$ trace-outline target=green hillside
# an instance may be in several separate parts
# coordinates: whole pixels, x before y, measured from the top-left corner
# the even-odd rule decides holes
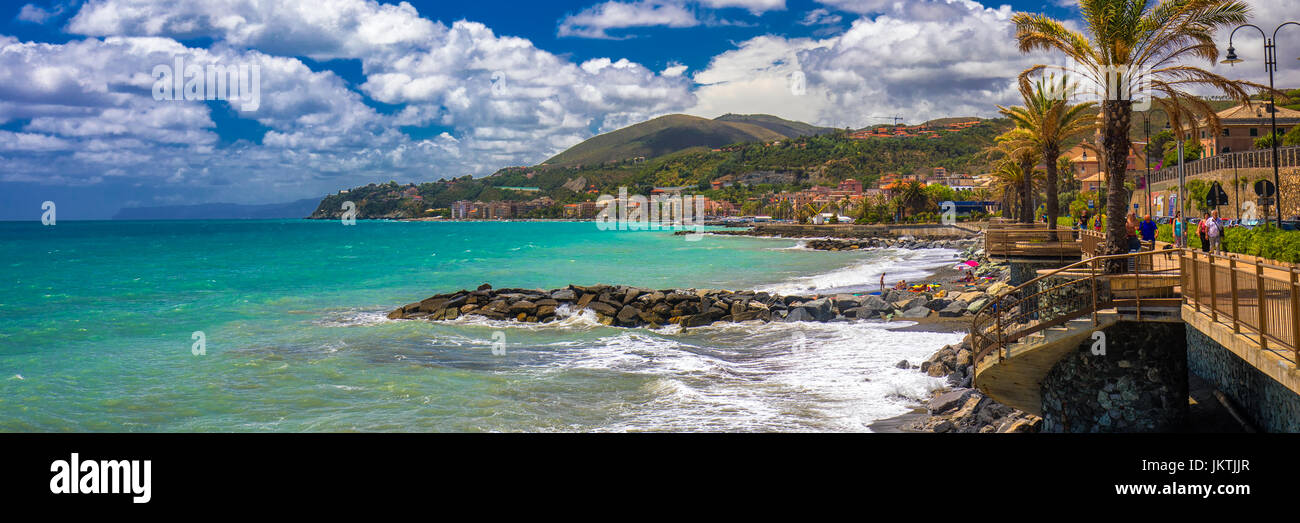
[[[1008,120],[985,120],[974,127],[935,138],[898,138],[853,140],[843,130],[789,139],[751,141],[732,145],[721,152],[697,146],[640,161],[627,160],[600,164],[570,165],[545,164],[532,167],[510,167],[483,178],[464,177],[414,185],[372,184],[326,197],[311,217],[338,219],[344,201],[356,202],[359,218],[408,218],[449,214],[449,207],[456,201],[526,201],[545,196],[555,201],[551,207],[538,209],[525,218],[552,218],[561,216],[563,204],[594,200],[598,194],[617,194],[619,188],[627,188],[630,194],[648,194],[655,186],[688,186],[707,196],[740,204],[765,193],[803,189],[816,184],[833,185],[850,177],[870,184],[886,173],[927,172],[934,167],[944,167],[953,172],[981,173],[987,168],[987,157],[981,152],[993,143],[994,137],[1010,127]],[[786,180],[749,186],[734,185],[721,190],[711,190],[709,182],[722,178],[742,176],[752,173],[775,173],[765,178]],[[417,200],[403,194],[414,187],[421,199]],[[510,187],[535,187],[537,191],[517,191]],[[765,139],[777,134],[764,128]]]
[[[825,134],[837,130],[833,128],[815,126],[810,124],[783,119],[772,115],[760,114],[741,115],[737,114],[727,114],[714,119],[717,121],[739,123],[745,123],[759,126],[791,138],[796,137]]]
[[[587,166],[618,162],[640,157],[653,158],[695,147],[707,147],[714,148],[742,142],[763,142],[786,139],[785,135],[751,123],[717,121],[686,115],[676,114],[661,117],[597,136],[583,142],[546,161],[543,165],[556,166]]]

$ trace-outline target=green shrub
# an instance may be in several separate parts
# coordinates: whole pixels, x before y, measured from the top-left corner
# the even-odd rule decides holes
[[[1222,243],[1224,251],[1246,254],[1279,261],[1293,263],[1300,263],[1300,231],[1286,231],[1271,227],[1259,227],[1252,229],[1241,227],[1234,227],[1227,230]]]
[[[1156,237],[1157,241],[1170,243],[1174,243],[1173,232],[1173,228],[1172,224],[1158,225]],[[1200,249],[1202,245],[1198,235],[1196,233],[1196,224],[1187,224],[1188,234],[1188,248]]]

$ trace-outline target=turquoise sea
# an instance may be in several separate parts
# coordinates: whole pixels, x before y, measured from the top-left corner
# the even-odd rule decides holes
[[[387,311],[427,296],[489,282],[497,287],[556,288],[570,283],[769,290],[814,294],[873,288],[884,270],[890,280],[921,277],[927,269],[953,263],[952,250],[831,253],[801,249],[798,241],[715,236],[693,241],[661,231],[601,231],[592,223],[428,223],[283,220],[277,221],[60,222],[0,222],[0,431],[862,431],[873,421],[901,414],[941,382],[894,366],[902,358],[917,363],[962,335],[897,331],[905,322],[772,323],[652,331],[601,326],[589,315],[575,314],[558,323],[525,326],[473,318],[443,323],[386,320]],[[493,341],[504,335],[505,354],[493,355]],[[192,354],[200,331],[206,354]]]

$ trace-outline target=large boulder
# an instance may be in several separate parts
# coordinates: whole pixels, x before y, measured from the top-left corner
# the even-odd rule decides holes
[[[555,291],[550,295],[551,299],[559,301],[574,301],[577,297],[575,291],[571,289],[566,288]]]
[[[703,314],[698,314],[686,317],[682,320],[681,325],[683,327],[697,327],[710,325],[715,321],[711,314],[705,313]]]
[[[948,307],[953,301],[949,299],[945,298],[936,298],[929,301],[926,305],[926,307],[932,310],[939,311],[944,309]]]
[[[977,312],[987,304],[991,300],[988,296],[983,296],[970,303],[967,309],[969,313],[973,314]]]
[[[931,414],[940,414],[964,405],[974,392],[973,389],[964,389],[957,389],[941,394],[930,401],[929,408]]]
[[[932,314],[932,310],[922,305],[917,306],[903,311],[900,317],[906,319],[921,319],[926,318]]]
[[[834,296],[834,305],[837,310],[843,311],[859,307],[861,303],[862,298],[848,294],[842,294]]]
[[[521,300],[511,304],[509,310],[511,314],[515,314],[524,313],[530,315],[535,314],[537,307],[536,303],[526,300]]]
[[[867,307],[858,307],[843,311],[842,313],[846,318],[869,319],[878,315],[880,311]]]
[[[946,307],[939,311],[939,317],[961,317],[967,310],[967,304],[961,301],[953,301]]]
[[[832,302],[829,298],[822,298],[804,303],[799,307],[806,310],[813,316],[816,321],[822,322],[826,322],[834,319],[835,314]]]
[[[868,309],[879,312],[880,311],[887,311],[893,308],[892,306],[880,297],[875,295],[869,295],[862,298],[859,304],[859,307]]]
[[[808,309],[802,307],[798,307],[789,310],[788,314],[783,319],[787,322],[810,321],[815,321],[815,318]]]
[[[620,310],[618,312],[616,317],[620,324],[633,324],[638,317],[641,311],[630,305],[626,305]]]
[[[1009,292],[1013,289],[1013,287],[1004,282],[998,282],[988,287],[986,291],[989,295],[996,296],[1000,296]]]
[[[595,301],[588,304],[587,308],[592,310],[601,315],[613,317],[618,313],[618,309],[611,305],[604,302]]]
[[[928,302],[927,298],[923,296],[912,294],[910,294],[906,299],[898,300],[893,303],[893,308],[904,311],[919,307],[925,308],[924,307]]]

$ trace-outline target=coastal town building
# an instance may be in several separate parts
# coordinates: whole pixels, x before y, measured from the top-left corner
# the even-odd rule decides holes
[[[549,197],[544,196],[528,201],[503,201],[487,202],[462,200],[453,203],[450,208],[451,219],[464,220],[484,220],[507,219],[524,217],[535,210],[552,207],[556,203]]]
[[[1199,121],[1199,139],[1206,156],[1213,156],[1219,154],[1254,150],[1256,139],[1267,137],[1272,128],[1272,105],[1268,102],[1262,102],[1249,105],[1238,105],[1217,113],[1222,129],[1217,132],[1210,129],[1204,120]],[[1284,135],[1294,127],[1300,124],[1300,111],[1278,106],[1276,116],[1278,132]]]
[[[913,138],[917,137],[934,139],[939,138],[944,134],[965,130],[979,124],[979,119],[949,123],[929,125],[903,126],[879,126],[848,133],[848,138],[858,140],[866,140],[876,138]]]
[[[1097,189],[1088,189],[1089,184],[1094,187],[1099,185],[1103,187],[1105,178],[1101,157],[1097,151],[1079,144],[1061,156],[1069,159],[1070,171],[1076,181],[1083,185],[1083,190],[1088,191]],[[1146,143],[1141,141],[1132,141],[1129,152],[1126,162],[1126,172],[1130,175],[1137,173],[1145,174],[1145,160]]]

